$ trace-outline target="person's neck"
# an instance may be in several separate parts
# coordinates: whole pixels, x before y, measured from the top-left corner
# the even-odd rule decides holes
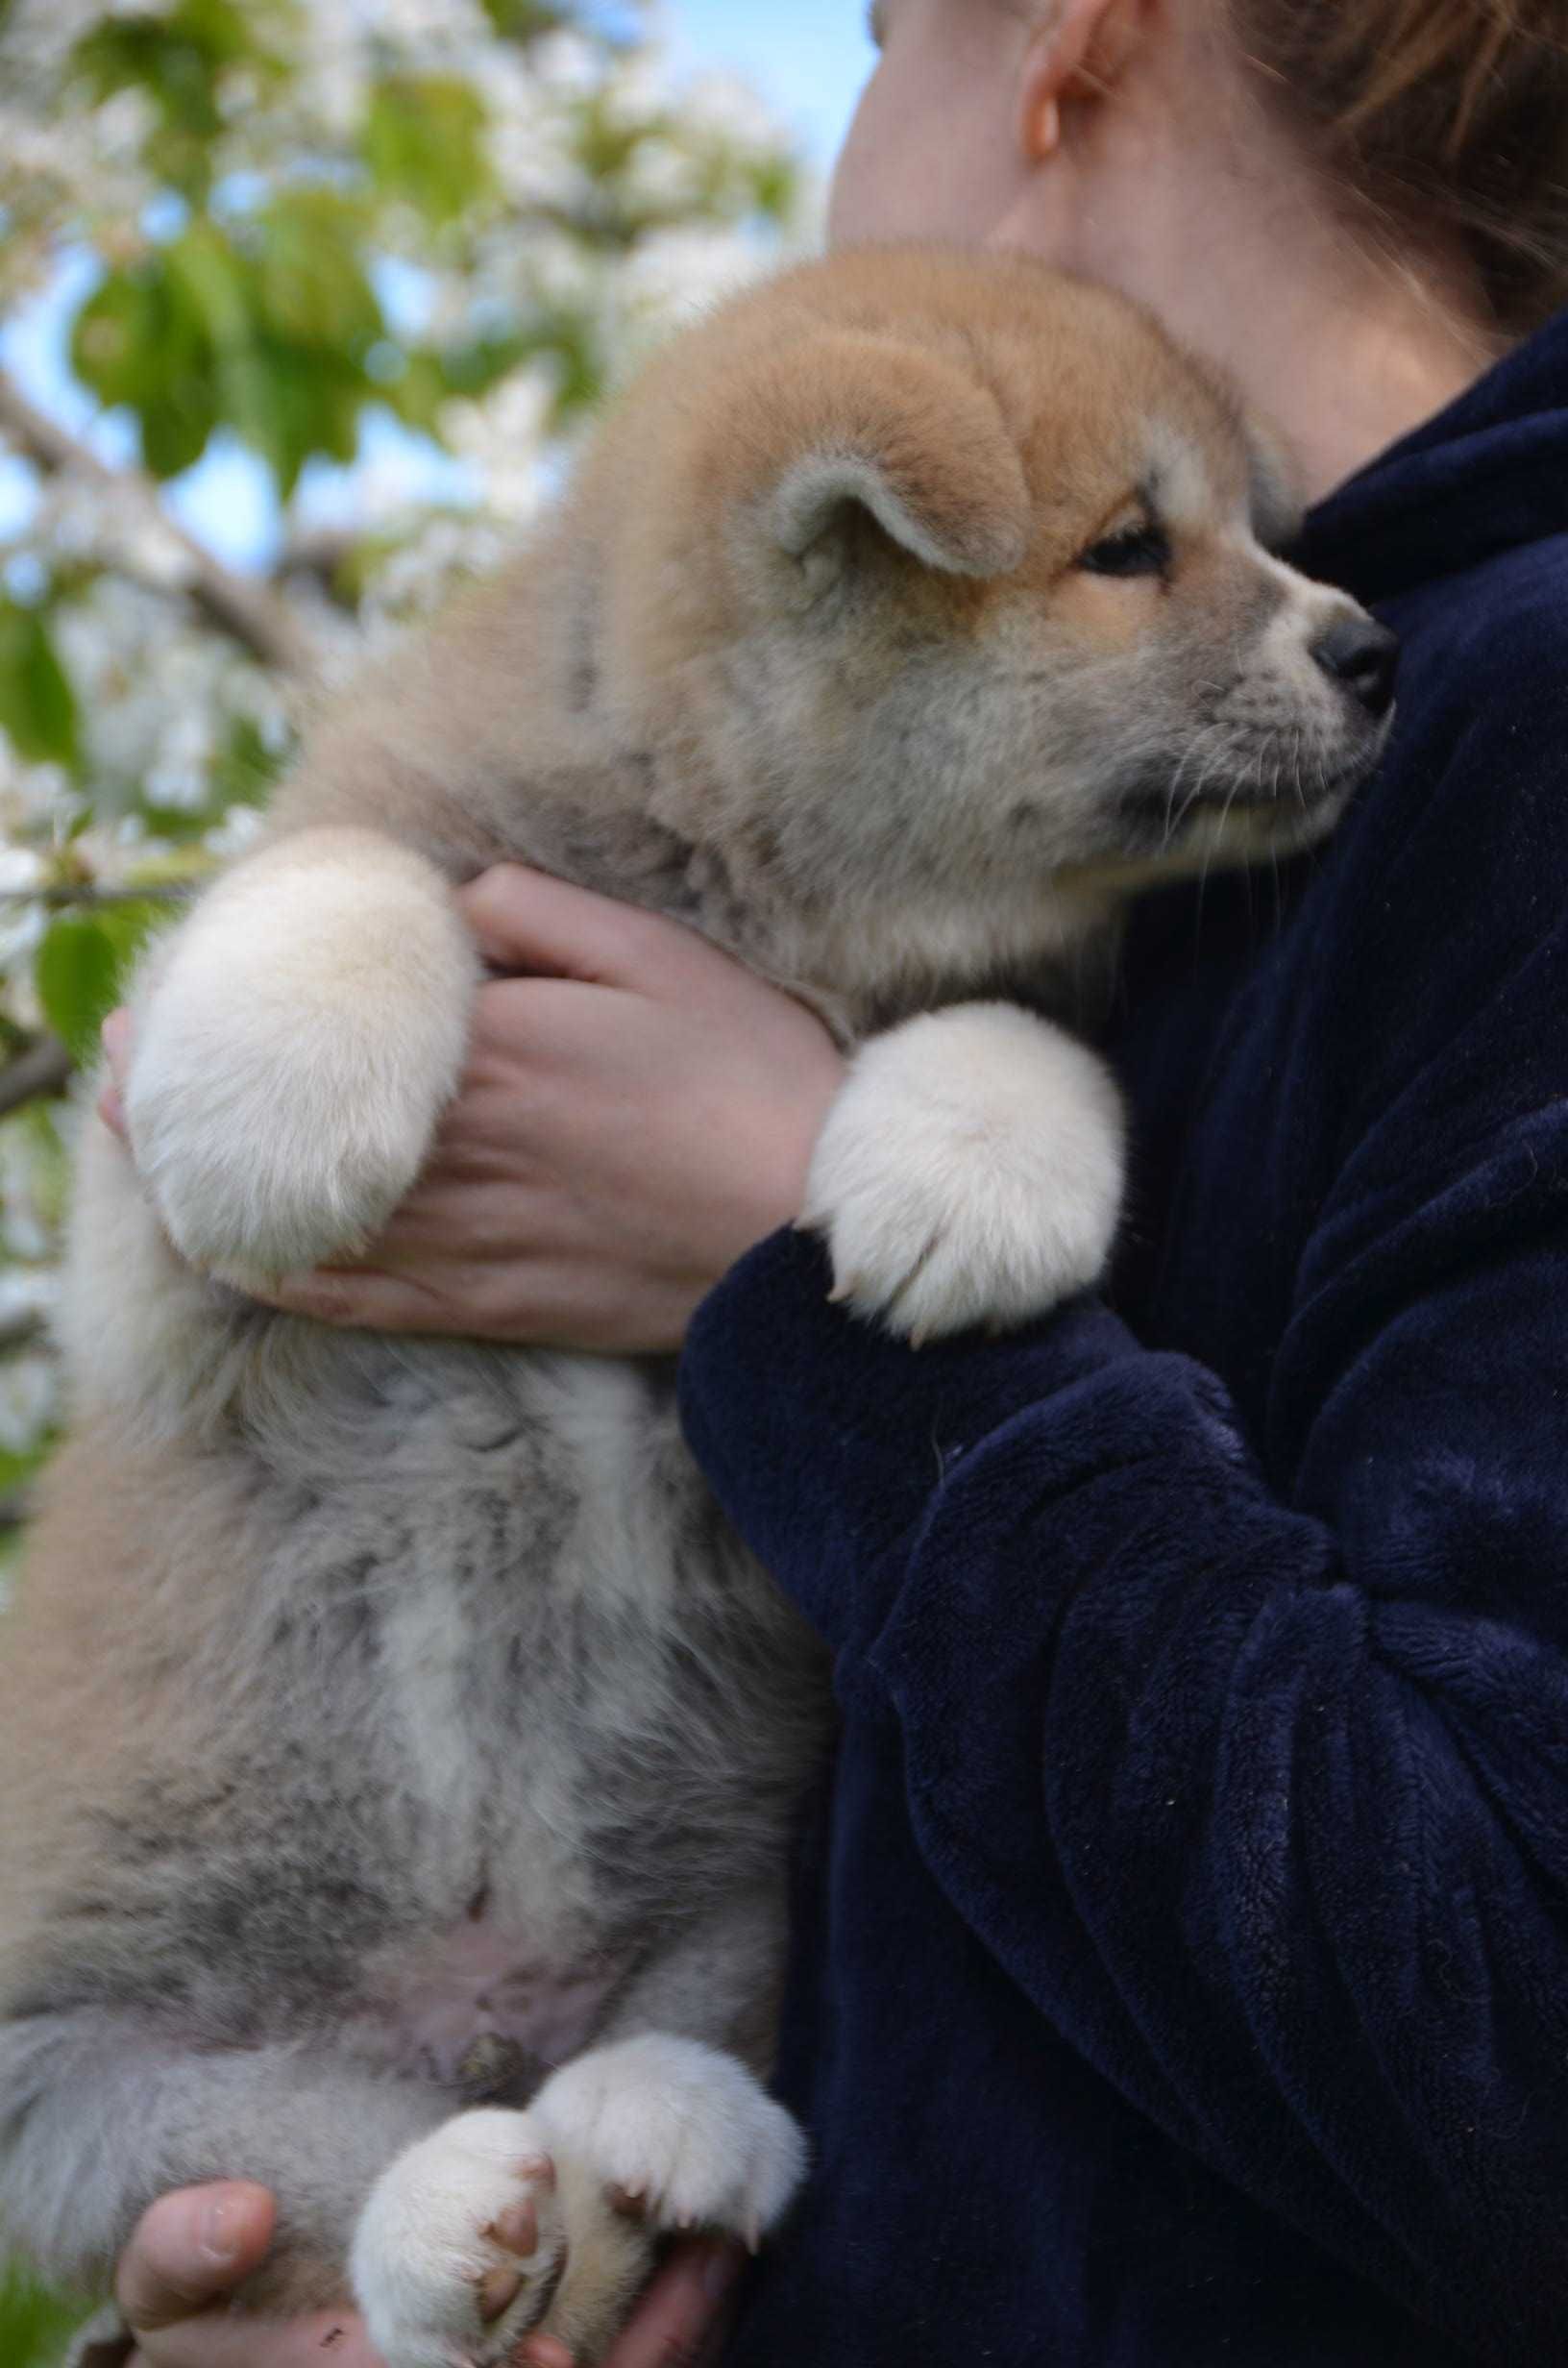
[[[1208,111],[1110,104],[1039,177],[1033,200],[1052,212],[1030,235],[1029,197],[999,234],[999,243],[1033,247],[1146,304],[1181,341],[1226,369],[1252,404],[1284,434],[1296,456],[1305,499],[1315,501],[1461,392],[1504,349],[1485,328],[1482,303],[1458,263],[1393,254],[1343,220],[1286,139],[1244,103],[1222,112],[1210,91]],[[1204,127],[1196,139],[1178,136],[1195,119]]]
[[[1237,234],[1188,250],[1205,265],[1166,284],[1127,289],[1156,309],[1178,339],[1225,367],[1250,404],[1278,427],[1295,455],[1303,498],[1314,503],[1457,397],[1502,351],[1474,316],[1441,297],[1431,277],[1355,244],[1344,233],[1316,252],[1305,234],[1296,252],[1279,245],[1253,255]]]

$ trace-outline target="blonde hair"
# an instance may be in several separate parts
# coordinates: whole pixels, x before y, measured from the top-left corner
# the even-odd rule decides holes
[[[1458,242],[1471,263],[1500,330],[1518,335],[1536,326],[1568,299],[1568,0],[1226,0],[1236,39],[1337,186],[1409,234]]]

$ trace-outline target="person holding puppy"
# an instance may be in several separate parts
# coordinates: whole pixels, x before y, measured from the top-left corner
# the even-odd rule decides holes
[[[817,2172],[797,2221],[747,2288],[725,2356],[744,2368],[968,2359],[1066,2368],[1568,2361],[1568,5],[1470,0],[882,0],[882,57],[839,168],[832,228],[841,242],[926,234],[1022,249],[1140,298],[1284,431],[1314,504],[1295,556],[1377,607],[1406,638],[1396,731],[1382,772],[1323,854],[1280,880],[1278,905],[1244,879],[1162,893],[1137,918],[1111,1048],[1134,1104],[1134,1197],[1109,1290],[1020,1338],[914,1352],[830,1307],[819,1249],[790,1226],[841,1063],[813,1019],[682,930],[526,873],[493,874],[467,892],[471,921],[502,977],[483,990],[472,1071],[436,1162],[364,1269],[303,1284],[287,1302],[330,1320],[684,1355],[688,1430],[722,1502],[834,1648],[845,1724],[833,1787],[802,1853],[782,2081],[813,2134]],[[339,2368],[373,2368],[355,2327],[243,2330],[220,2305],[266,2249],[269,2199],[238,2186],[166,2198],[144,2222],[119,2281],[141,2368],[292,2368],[331,2338]],[[655,2368],[717,2341],[735,2264],[702,2244],[672,2259],[613,2364]]]

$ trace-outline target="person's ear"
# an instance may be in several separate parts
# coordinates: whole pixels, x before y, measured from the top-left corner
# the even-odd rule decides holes
[[[1074,101],[1098,99],[1115,85],[1143,30],[1144,0],[1056,0],[1027,45],[1020,99],[1019,137],[1027,160],[1041,163],[1061,146],[1064,108]]]

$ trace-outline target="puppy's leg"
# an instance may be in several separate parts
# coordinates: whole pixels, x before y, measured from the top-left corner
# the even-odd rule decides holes
[[[1100,1278],[1114,1240],[1124,1183],[1124,1123],[1118,1094],[1102,1062],[1061,1029],[1014,1006],[974,1004],[919,1017],[862,1047],[822,1131],[810,1172],[804,1221],[826,1235],[840,1297],[917,1343],[983,1324],[998,1329],[1024,1323]]]
[[[198,1268],[243,1276],[278,1276],[352,1248],[380,1225],[416,1177],[442,1109],[458,1085],[478,963],[443,876],[421,856],[372,830],[308,830],[261,851],[218,882],[174,937],[157,950],[138,997],[125,1107],[137,1167],[174,1246]]]
[[[274,2256],[240,2298],[245,2306],[275,2315],[347,2302],[349,2239],[365,2198],[385,2164],[445,2113],[445,2099],[424,2084],[377,2077],[325,2051],[264,2045],[253,2049],[180,2047],[159,2020],[98,2010],[21,2014],[0,2026],[0,2232],[50,2280],[69,2287],[107,2290],[116,2257],[147,2207],[170,2188],[220,2179],[252,2179],[275,2191],[281,2211]],[[504,2264],[503,2247],[487,2256],[480,2245],[466,2272],[475,2280]]]
[[[205,1411],[219,1412],[231,1393],[233,1354],[246,1313],[233,1298],[175,1254],[125,1149],[93,1113],[84,1112],[77,1139],[69,1244],[51,1326],[63,1360],[71,1405],[79,1415],[110,1410],[145,1418],[156,1434],[201,1423]]]

